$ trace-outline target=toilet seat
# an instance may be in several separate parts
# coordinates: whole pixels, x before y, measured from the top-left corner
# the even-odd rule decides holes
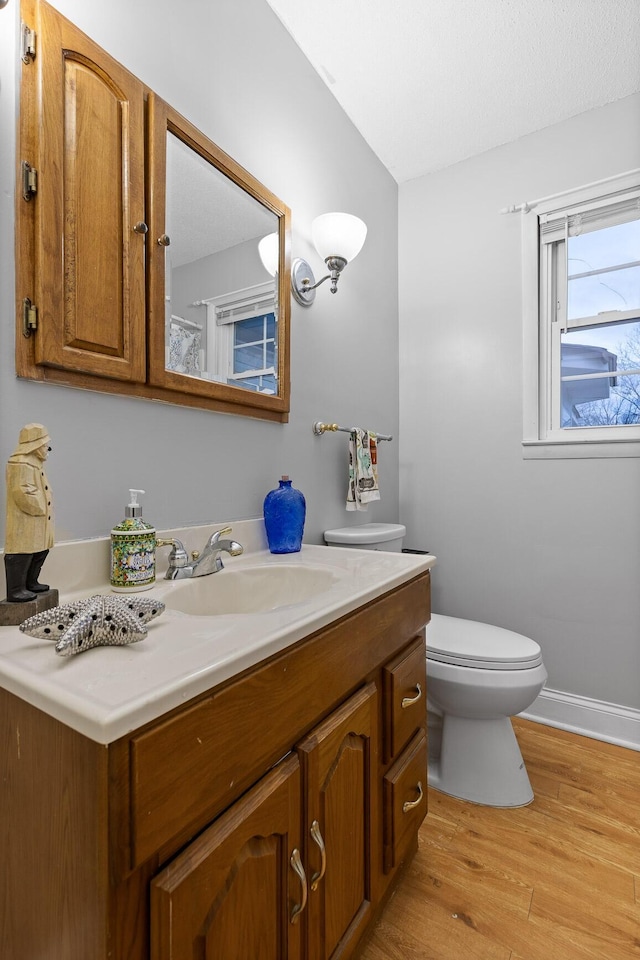
[[[522,670],[534,668],[542,663],[542,654],[539,645],[532,639],[503,628],[475,621],[433,614],[426,630],[427,661],[432,660],[462,666],[488,670]]]

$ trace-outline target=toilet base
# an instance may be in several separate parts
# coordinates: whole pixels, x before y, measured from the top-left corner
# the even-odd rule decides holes
[[[439,757],[429,758],[428,779],[429,786],[448,795],[482,805],[497,807],[519,807],[531,803],[534,796],[517,740],[509,717],[488,719],[468,718],[445,714],[443,718],[442,743]]]

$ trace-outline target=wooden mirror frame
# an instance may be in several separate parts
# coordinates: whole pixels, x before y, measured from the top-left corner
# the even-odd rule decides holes
[[[148,399],[284,423],[289,413],[290,209],[213,143],[44,0],[21,0],[21,20],[38,37],[38,56],[23,55],[21,66],[15,209],[16,293],[15,365],[17,377],[118,395]],[[166,130],[171,128],[279,218],[278,320],[278,395],[269,395],[165,371],[164,310],[159,311],[159,295],[164,308],[164,248],[156,244],[144,225],[159,221],[153,205],[164,215]],[[108,204],[114,233],[121,232],[122,250],[117,247],[110,275],[119,283],[119,314],[106,312],[99,321],[87,306],[100,300],[99,278],[77,297],[61,264],[60,250],[68,250],[62,239],[63,231],[73,230],[73,242],[83,235],[73,216],[73,203],[88,236],[101,217],[90,219],[93,211],[73,192],[75,182],[65,171],[83,165],[93,175],[86,179],[98,203]],[[65,83],[65,72],[81,64],[78,82],[93,85],[83,101],[88,104],[96,91],[109,106],[112,127],[86,113],[82,121],[97,124],[86,134],[84,142],[68,140],[70,128],[64,128],[65,96],[74,95],[74,82]],[[89,161],[102,157],[98,144],[111,131],[108,143],[112,158],[108,177]],[[120,184],[116,205],[112,199],[114,182]],[[146,117],[150,131],[145,144],[142,135]],[[32,194],[25,169],[34,171]],[[73,149],[69,166],[63,151]],[[146,276],[142,250],[146,246]]]

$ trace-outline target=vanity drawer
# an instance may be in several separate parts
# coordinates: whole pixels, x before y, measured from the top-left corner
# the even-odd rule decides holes
[[[383,668],[383,685],[385,709],[384,761],[388,762],[399,753],[415,732],[426,725],[426,659],[424,629],[409,646]]]
[[[386,874],[400,863],[409,849],[419,826],[427,812],[427,741],[424,729],[420,731],[383,778],[383,788],[384,870]]]

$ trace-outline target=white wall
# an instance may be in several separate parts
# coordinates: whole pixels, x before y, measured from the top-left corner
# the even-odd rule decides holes
[[[550,688],[633,708],[640,708],[640,459],[535,461],[522,458],[522,360],[520,215],[499,215],[504,206],[542,197],[640,166],[640,96],[634,96],[582,115],[438,172],[401,185],[399,193],[401,484],[401,519],[409,529],[411,542],[428,548],[439,557],[433,580],[433,604],[437,612],[492,622],[533,637],[542,645]]]
[[[19,428],[29,420],[46,423],[55,447],[47,466],[55,497],[58,540],[106,535],[121,517],[129,486],[146,489],[145,516],[160,528],[261,515],[264,496],[286,472],[307,498],[307,540],[319,543],[323,529],[362,520],[398,520],[398,443],[385,444],[379,455],[382,501],[356,517],[344,511],[347,485],[347,435],[313,436],[312,423],[318,419],[398,434],[397,296],[397,185],[352,125],[264,0],[181,0],[114,0],[100,4],[77,0],[54,0],[57,8],[285,201],[292,210],[294,256],[305,256],[320,277],[322,266],[310,241],[310,223],[317,214],[338,209],[362,216],[370,230],[359,257],[347,267],[335,297],[324,286],[310,310],[292,303],[291,342],[291,419],[284,425],[17,380],[14,371],[14,163],[19,2],[12,0],[0,13],[0,460],[3,464],[16,445]]]

